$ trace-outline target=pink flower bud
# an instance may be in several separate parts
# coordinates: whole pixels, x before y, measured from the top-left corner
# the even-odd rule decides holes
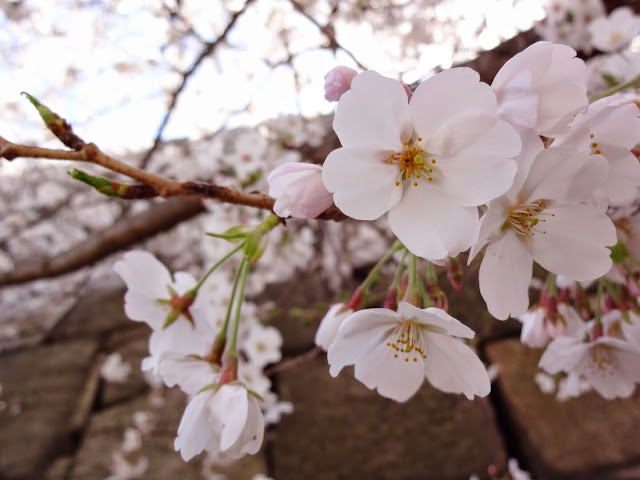
[[[337,66],[328,72],[324,77],[325,81],[324,90],[325,88],[325,99],[329,101],[338,101],[343,94],[350,89],[351,82],[358,73],[356,70],[345,66]]]
[[[314,219],[333,204],[333,196],[325,187],[322,181],[322,168],[316,165],[301,163],[286,163],[273,170],[268,176],[269,190],[269,195],[276,198],[276,202],[274,206],[274,213],[283,218],[290,216],[295,218]]]

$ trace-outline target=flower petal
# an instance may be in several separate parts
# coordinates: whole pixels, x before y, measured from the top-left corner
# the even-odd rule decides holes
[[[330,365],[330,374],[335,378],[344,366],[353,364],[388,337],[391,331],[397,326],[399,319],[397,313],[387,309],[378,308],[357,311],[345,319],[339,329],[336,337],[328,350],[327,358]]]
[[[572,280],[581,281],[592,280],[601,276],[608,272],[612,264],[610,256],[610,250],[605,246],[613,246],[617,241],[615,228],[609,217],[589,205],[576,205],[574,206],[544,209],[544,223],[540,222],[538,230],[529,243],[533,259],[548,271],[565,276]]]
[[[526,247],[515,232],[510,229],[500,238],[488,246],[481,264],[479,272],[479,279],[480,291],[490,313],[496,318],[504,320],[510,316],[517,316],[525,312],[529,306],[528,290],[532,275],[532,258]]]
[[[401,172],[397,167],[386,162],[391,151],[367,147],[338,148],[330,153],[324,163],[322,177],[324,183],[328,191],[334,193],[334,202],[341,211],[350,217],[361,220],[375,220],[399,202],[403,192],[403,186],[395,186]]]
[[[208,405],[210,415],[214,425],[219,426],[220,450],[224,452],[234,445],[239,438],[246,424],[248,415],[248,393],[246,389],[238,385],[225,384],[219,389],[212,398]]]
[[[400,240],[412,253],[428,260],[440,260],[448,256],[454,256],[470,247],[475,239],[479,223],[477,208],[473,207],[463,207],[455,204],[435,188],[424,181],[417,186],[410,185],[406,187],[402,198],[398,204],[389,211],[389,221],[392,230]]]
[[[360,146],[371,148],[401,150],[402,142],[409,139],[413,129],[409,115],[407,95],[401,83],[395,80],[383,76],[373,71],[366,71],[356,76],[351,83],[351,89],[341,96],[333,122],[334,129],[343,147],[356,147]]]
[[[420,309],[406,302],[401,302],[398,307],[398,312],[402,318],[407,320],[412,319],[427,327],[432,326],[437,327],[447,334],[459,337],[468,338],[472,338],[476,335],[472,329],[463,324],[443,310],[438,308],[432,307]]]
[[[120,275],[127,285],[128,289],[154,299],[161,298],[168,298],[169,294],[166,286],[172,284],[172,279],[170,274],[166,267],[153,255],[147,252],[138,250],[125,253],[122,260],[118,261],[114,266],[114,270]]]
[[[384,343],[380,343],[377,347],[365,354],[355,365],[354,377],[371,389],[377,389],[378,393],[383,396],[399,402],[405,402],[415,394],[424,380],[423,360],[413,361],[407,358],[394,357],[395,351]]]
[[[517,164],[512,158],[520,153],[521,144],[519,135],[511,126],[504,122],[494,120],[491,116],[474,117],[468,116],[467,120],[476,124],[485,126],[481,135],[455,153],[453,157],[443,159],[440,163],[441,176],[437,186],[459,205],[466,206],[477,206],[488,202],[506,192],[512,185],[517,168]],[[467,123],[456,125],[456,131],[467,130]]]
[[[409,107],[416,132],[427,140],[444,124],[459,116],[461,111],[471,115],[489,115],[495,117],[497,106],[495,95],[488,85],[479,81],[479,74],[470,68],[460,67],[443,71],[429,78],[420,84],[413,93]]]
[[[490,380],[484,365],[473,351],[461,341],[445,334],[431,333],[426,335],[426,352],[427,357],[424,363],[424,371],[427,379],[435,388],[448,393],[462,393],[471,401],[475,395],[482,397],[486,396],[490,391]]]
[[[203,451],[209,442],[215,439],[212,434],[211,428],[207,420],[206,409],[205,407],[207,402],[211,397],[211,392],[207,391],[195,396],[188,404],[181,419],[174,444],[174,450],[179,451],[184,461],[188,461],[193,457]]]

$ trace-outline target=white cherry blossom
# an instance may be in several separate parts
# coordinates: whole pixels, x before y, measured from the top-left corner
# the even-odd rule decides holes
[[[608,17],[602,17],[594,19],[589,26],[589,30],[591,34],[591,43],[595,48],[604,52],[611,52],[620,50],[630,43],[633,38],[640,33],[640,17],[634,14],[633,10],[629,7],[624,6],[617,8],[610,13]]]
[[[540,360],[539,366],[551,375],[563,371],[569,373],[575,384],[581,378],[587,381],[599,394],[608,399],[629,397],[633,392],[636,383],[640,383],[640,371],[637,367],[640,363],[640,348],[626,341],[616,338],[605,336],[587,342],[574,336],[563,336],[552,341],[547,348]]]
[[[204,450],[214,453],[218,452],[233,458],[239,458],[247,454],[255,454],[261,446],[264,434],[264,420],[258,399],[243,386],[232,383],[208,389],[196,394],[188,404],[178,427],[178,435],[174,444],[175,450],[180,452],[183,459],[187,461]]]
[[[281,348],[283,340],[279,330],[271,326],[264,326],[257,324],[251,328],[247,337],[243,343],[242,348],[251,363],[257,367],[261,368],[270,363],[278,362],[282,357]]]
[[[590,105],[587,111],[576,116],[567,134],[556,139],[555,145],[568,145],[581,149],[588,146],[592,155],[601,154],[606,158],[609,166],[608,175],[599,189],[606,200],[614,204],[619,204],[630,200],[637,194],[637,188],[640,184],[640,165],[637,158],[631,151],[640,141],[640,111],[634,103],[620,104],[618,99],[614,97],[608,97],[597,101]]]
[[[408,103],[406,93],[400,83],[369,70],[353,78],[350,90],[343,95],[338,105],[334,121],[334,129],[343,147],[330,153],[323,166],[323,180],[328,190],[334,193],[334,202],[347,216],[362,220],[375,220],[388,211],[391,229],[412,253],[430,260],[440,260],[467,250],[473,241],[478,223],[477,206],[504,193],[512,183],[517,166],[512,159],[520,151],[520,142],[516,131],[506,123],[496,118],[496,98],[489,86],[479,82],[479,74],[467,68],[456,68],[436,74],[419,85]]]
[[[612,266],[608,247],[616,243],[616,232],[612,222],[601,209],[580,202],[590,198],[592,193],[607,175],[607,161],[600,155],[589,156],[582,152],[563,146],[544,149],[538,136],[530,136],[525,141],[522,155],[519,159],[519,171],[513,186],[505,195],[492,201],[482,219],[478,240],[472,249],[470,259],[489,241],[479,272],[480,290],[490,313],[498,319],[521,315],[529,307],[528,292],[534,260],[549,271],[577,281],[591,280],[605,274]]]
[[[377,389],[379,394],[400,402],[406,401],[417,392],[425,377],[435,388],[448,393],[462,393],[471,400],[475,395],[486,396],[490,390],[490,381],[485,367],[473,351],[458,338],[473,338],[475,332],[442,310],[435,308],[419,309],[409,303],[401,302],[397,312],[381,308],[376,308],[357,311],[345,319],[328,351],[328,357],[331,375],[335,377],[347,365],[355,364],[355,377],[371,389]]]
[[[202,308],[208,303],[203,295],[197,295],[192,304],[176,307],[176,300],[196,285],[196,280],[188,273],[178,272],[174,275],[175,281],[164,265],[150,253],[142,251],[132,251],[127,253],[114,265],[114,269],[123,278],[128,288],[125,298],[125,313],[133,320],[146,322],[153,330],[149,342],[150,356],[143,360],[141,368],[145,371],[150,370],[157,374],[161,356],[166,353],[173,352],[185,355],[205,355],[212,345],[215,333],[210,323],[206,308]],[[166,318],[174,308],[182,311],[172,323],[165,327]]]
[[[534,129],[540,135],[554,137],[564,132],[575,114],[587,108],[587,69],[585,63],[576,56],[576,52],[569,46],[540,41],[534,44],[507,61],[494,78],[492,85],[498,100],[498,117],[520,128]]]

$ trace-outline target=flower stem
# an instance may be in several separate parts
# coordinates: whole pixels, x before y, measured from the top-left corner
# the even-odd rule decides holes
[[[211,274],[223,263],[241,249],[243,248],[245,242],[241,242],[239,245],[228,253],[207,271],[205,274],[198,282],[189,292],[191,294],[195,297],[197,294],[199,289]]]
[[[244,291],[248,270],[249,263],[246,257],[243,260],[239,269],[239,290],[236,302],[235,319],[234,328],[227,354],[231,356],[237,355],[236,350],[237,337],[239,329],[240,318],[240,314],[244,295]]]
[[[234,303],[236,296],[236,292],[243,266],[246,262],[246,258],[243,259],[237,271],[234,279],[232,291],[223,326],[221,330],[218,334],[216,338],[216,342],[224,342],[226,339],[226,334]]]
[[[598,100],[612,95],[628,88],[635,88],[640,87],[640,75],[632,80],[623,84],[614,87],[590,98],[588,102],[593,103]]]
[[[377,275],[384,264],[388,262],[391,257],[398,251],[405,248],[402,243],[397,239],[392,246],[387,252],[377,263],[371,270],[361,285],[360,288],[363,294],[371,285],[377,278]]]
[[[598,282],[597,294],[596,299],[596,304],[595,321],[598,326],[602,324],[601,320],[602,316],[602,307],[601,303],[605,285],[606,281],[605,277],[601,277]]]

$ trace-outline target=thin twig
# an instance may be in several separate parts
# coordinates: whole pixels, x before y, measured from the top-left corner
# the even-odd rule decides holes
[[[165,114],[158,128],[151,148],[144,155],[140,165],[144,168],[152,156],[159,147],[162,141],[162,136],[167,125],[173,113],[178,100],[181,94],[184,90],[188,81],[199,67],[205,58],[214,53],[216,49],[226,38],[228,34],[244,11],[255,0],[247,0],[242,8],[234,13],[222,33],[214,41],[205,43],[203,48],[200,53],[190,67],[182,73],[182,78],[180,83],[171,94],[171,98]]]
[[[283,361],[277,364],[272,367],[265,370],[264,373],[267,376],[271,376],[297,367],[306,362],[311,360],[323,351],[321,347],[317,346],[302,354],[292,358]]]

